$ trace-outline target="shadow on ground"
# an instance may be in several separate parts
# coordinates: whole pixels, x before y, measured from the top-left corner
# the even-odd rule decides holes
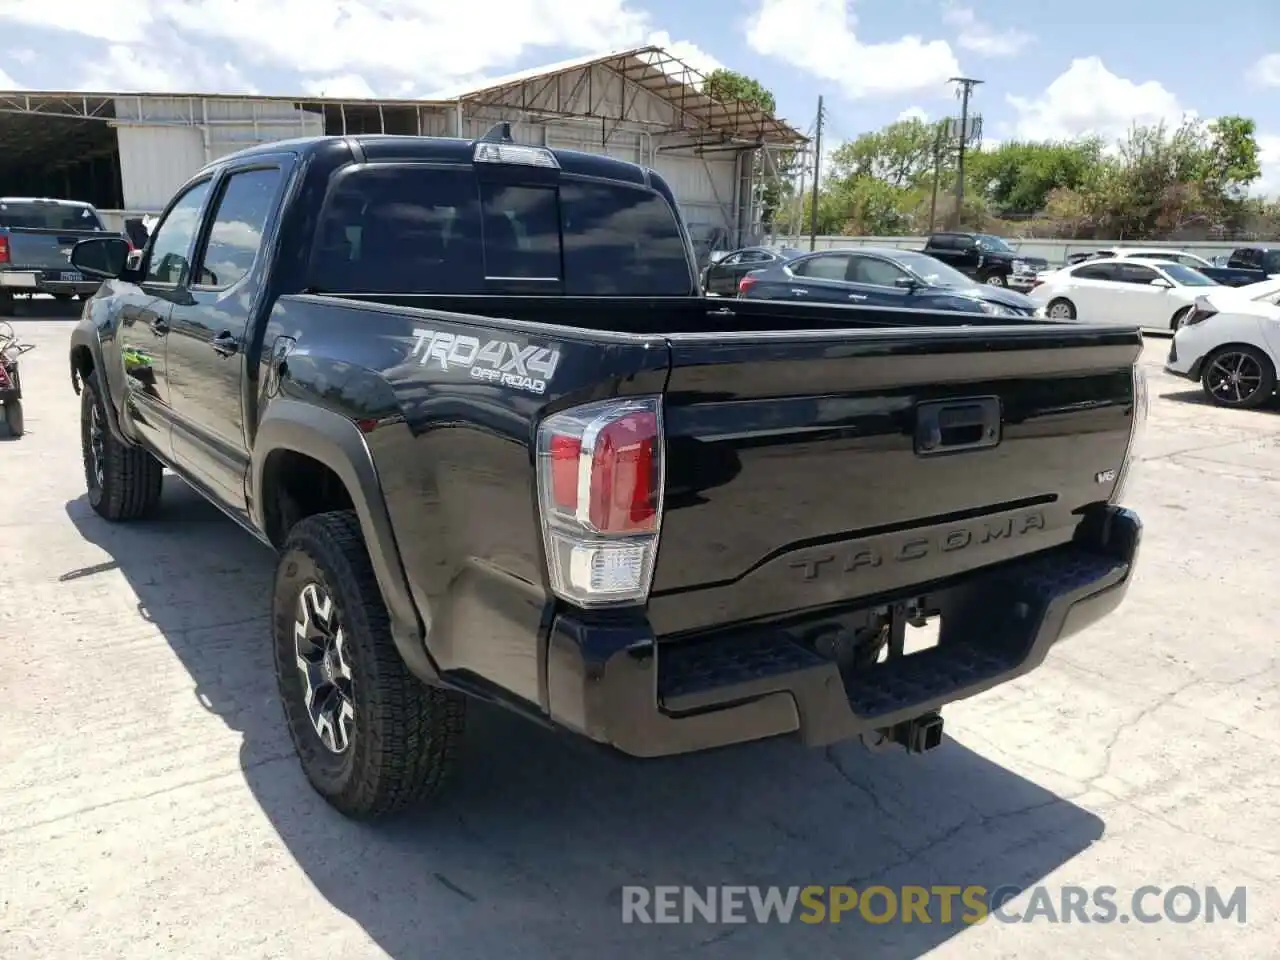
[[[319,892],[394,958],[445,956],[644,958],[665,954],[722,957],[917,957],[965,932],[962,923],[871,924],[848,916],[840,925],[719,924],[623,925],[620,889],[625,885],[981,884],[989,888],[1032,885],[1102,836],[1102,821],[951,740],[926,757],[872,756],[855,744],[823,752],[779,740],[662,761],[632,761],[482,705],[472,711],[460,770],[447,795],[427,810],[378,827],[346,822],[314,795],[302,776],[281,721],[268,649],[267,600],[274,557],[177,480],[168,477],[162,515],[152,522],[113,526],[96,517],[83,497],[67,504],[67,514],[83,535],[113,559],[63,575],[66,581],[119,568],[137,594],[140,615],[157,624],[193,679],[198,702],[242,735],[241,760],[246,782],[287,848]]]
[[[1214,406],[1200,388],[1174,390],[1158,394],[1161,399],[1198,406],[1210,407]],[[1274,398],[1253,410],[1274,412],[1280,407],[1280,403]]]

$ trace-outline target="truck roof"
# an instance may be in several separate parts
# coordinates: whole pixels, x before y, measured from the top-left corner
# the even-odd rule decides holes
[[[452,163],[472,163],[475,145],[479,140],[446,137],[410,136],[390,134],[360,134],[344,136],[318,136],[292,139],[251,146],[206,164],[201,172],[214,169],[226,163],[256,156],[289,153],[305,156],[318,152],[337,143],[344,142],[376,159],[415,160]],[[648,169],[632,162],[590,153],[531,144],[519,144],[545,149],[555,156],[564,172],[597,177],[648,186],[651,174]]]
[[[26,197],[0,196],[0,204],[15,203],[35,203],[56,205],[88,209],[94,209],[92,204],[82,201],[42,197]]]

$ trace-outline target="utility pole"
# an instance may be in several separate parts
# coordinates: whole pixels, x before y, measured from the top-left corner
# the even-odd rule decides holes
[[[820,179],[822,139],[824,112],[823,98],[820,94],[818,101],[818,107],[816,123],[814,155],[814,178],[812,186],[810,226],[810,252],[814,251],[816,247],[816,241],[818,218],[819,185]]]
[[[957,94],[962,100],[957,163],[956,203],[956,227],[961,226],[964,194],[964,157],[970,131],[968,117],[970,97],[973,89],[984,81],[963,77],[952,77],[949,82],[958,84]]]
[[[933,147],[933,173],[929,223],[929,233],[933,234],[936,220],[936,209],[939,185],[943,138],[946,128],[946,122],[942,121],[936,125]]]

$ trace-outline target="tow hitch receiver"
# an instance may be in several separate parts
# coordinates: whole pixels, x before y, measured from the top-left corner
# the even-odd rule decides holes
[[[890,740],[904,747],[908,753],[915,754],[927,752],[941,745],[943,734],[943,719],[939,713],[931,712],[898,724],[891,728],[889,735]]]

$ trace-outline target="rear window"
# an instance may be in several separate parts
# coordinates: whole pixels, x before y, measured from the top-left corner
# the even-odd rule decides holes
[[[666,201],[655,192],[617,184],[562,178],[559,183],[538,185],[478,180],[470,168],[388,164],[354,168],[341,177],[326,202],[312,260],[313,286],[333,292],[397,294],[454,294],[501,293],[506,289],[576,296],[688,296],[693,285],[680,226]]]
[[[76,231],[100,231],[104,229],[92,208],[51,202],[0,200],[0,227]]]

